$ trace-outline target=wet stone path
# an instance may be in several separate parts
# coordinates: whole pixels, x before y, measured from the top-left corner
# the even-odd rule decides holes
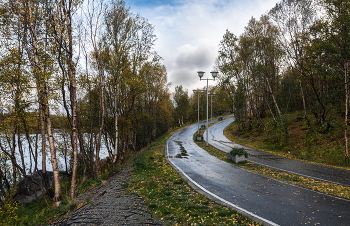
[[[165,225],[161,222],[153,219],[151,212],[147,207],[143,200],[135,194],[126,193],[126,188],[122,185],[129,180],[131,173],[132,167],[127,167],[111,178],[105,183],[84,193],[80,194],[77,198],[78,208],[70,214],[59,221],[50,225],[58,226],[79,225],[113,225],[117,226],[124,225]]]

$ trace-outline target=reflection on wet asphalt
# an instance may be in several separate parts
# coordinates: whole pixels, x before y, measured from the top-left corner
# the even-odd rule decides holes
[[[217,148],[223,151],[228,152],[234,147],[242,147],[246,149],[249,154],[248,161],[270,167],[276,169],[320,180],[327,182],[336,183],[345,186],[350,186],[350,170],[348,170],[337,168],[318,165],[295,160],[285,158],[268,153],[258,150],[243,146],[230,141],[223,133],[224,128],[228,125],[235,119],[230,118],[213,125],[209,130],[209,139],[208,143]]]
[[[192,138],[197,129],[198,125],[196,124],[180,130],[167,140],[167,158],[170,164],[186,179],[195,187],[199,188],[204,191],[212,197],[255,219],[268,225],[289,225],[310,224],[314,225],[318,224],[325,225],[347,225],[350,221],[350,217],[348,213],[350,209],[350,201],[316,192],[260,175],[220,160],[209,154],[194,143]],[[280,158],[249,150],[250,154],[256,154],[266,161],[280,161]],[[219,144],[228,148],[235,144],[226,141]],[[218,135],[209,128],[210,134],[216,134],[209,137],[209,142],[212,137],[215,139],[220,140],[216,135]],[[215,125],[228,121],[225,120]]]

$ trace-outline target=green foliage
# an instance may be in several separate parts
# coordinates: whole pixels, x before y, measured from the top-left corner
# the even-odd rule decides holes
[[[41,202],[34,202],[27,204],[23,204],[19,205],[18,212],[18,220],[15,225],[44,225],[48,222],[53,219],[56,219],[67,213],[69,210],[69,206],[65,203],[61,206],[60,207],[52,208],[42,200]]]
[[[82,193],[88,189],[92,187],[96,187],[96,186],[100,185],[103,180],[102,178],[98,178],[96,179],[89,179],[85,181],[81,184],[79,185],[77,189],[78,193]]]
[[[235,155],[241,156],[243,155],[247,158],[248,158],[248,154],[244,148],[238,148],[234,147],[230,152],[230,154],[234,156]]]
[[[331,0],[315,1],[281,0],[267,15],[262,16],[258,19],[252,18],[248,23],[242,35],[237,37],[227,30],[219,46],[218,67],[222,75],[219,85],[229,94],[233,95],[233,108],[239,131],[246,131],[253,132],[258,129],[268,133],[267,140],[279,149],[288,147],[288,122],[285,115],[301,110],[310,130],[316,127],[319,132],[327,134],[340,124],[344,129],[344,120],[337,115],[345,111],[345,85],[349,82],[344,80],[348,75],[347,65],[350,61],[349,33],[350,13],[350,1],[335,1]],[[274,122],[269,124],[264,121],[264,117],[271,117]],[[319,10],[325,14],[320,15]]]
[[[0,205],[0,225],[6,226],[9,225],[13,225],[17,224],[18,220],[18,215],[17,211],[18,209],[18,205],[15,201],[11,200],[11,201],[8,200],[6,201]]]
[[[343,152],[344,148],[343,129],[339,124],[333,122],[333,128],[328,133],[324,133],[321,129],[322,127],[313,120],[310,121],[311,128],[304,119],[300,120],[295,118],[300,118],[301,112],[296,112],[286,116],[288,134],[283,133],[283,129],[281,132],[280,139],[275,127],[273,125],[273,120],[270,118],[265,118],[264,123],[270,128],[266,131],[260,131],[256,130],[248,132],[249,131],[239,131],[238,127],[238,123],[235,122],[227,127],[225,134],[229,139],[234,141],[237,143],[258,149],[270,151],[291,158],[296,158],[308,161],[313,161],[330,165],[339,166],[345,166]],[[276,141],[284,141],[279,143]]]
[[[203,141],[203,139],[204,141],[203,134],[196,133],[195,136],[195,140],[199,141]]]
[[[183,89],[182,85],[175,87],[174,99],[175,103],[174,110],[174,115],[173,117],[175,121],[174,120],[174,125],[180,126],[183,124],[187,123],[189,120],[190,106],[190,102],[188,94],[188,91]]]
[[[268,141],[275,145],[276,148],[281,149],[287,146],[288,144],[288,126],[287,115],[283,115],[277,118],[277,122],[270,122],[267,124],[268,134]]]

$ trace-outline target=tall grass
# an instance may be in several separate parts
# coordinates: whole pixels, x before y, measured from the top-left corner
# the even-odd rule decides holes
[[[165,136],[151,145],[140,154],[137,159],[131,180],[127,184],[129,192],[135,192],[146,200],[146,202],[153,212],[155,217],[163,221],[168,225],[260,225],[252,221],[248,218],[227,207],[219,205],[193,190],[167,162],[164,156],[164,147],[168,136]]]

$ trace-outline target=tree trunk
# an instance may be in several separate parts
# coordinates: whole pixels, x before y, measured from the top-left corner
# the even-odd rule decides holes
[[[114,102],[115,122],[114,128],[115,130],[115,138],[114,149],[114,153],[113,164],[115,164],[117,160],[118,152],[118,135],[119,137],[118,130],[118,115],[117,100],[117,92],[118,92],[117,88],[117,84],[116,83],[114,97]]]
[[[102,64],[99,53],[95,53],[99,55],[95,57],[98,63],[98,67],[100,82],[100,106],[101,110],[100,115],[100,124],[98,138],[96,148],[95,165],[94,169],[95,177],[98,178],[99,178],[100,169],[99,168],[99,158],[102,140],[102,135],[104,127],[105,115],[105,104],[104,87],[105,89],[104,82],[104,74],[102,66]]]
[[[46,173],[46,136],[45,119],[44,112],[42,109],[40,112],[40,117],[41,135],[41,144],[42,162],[42,173]],[[40,108],[42,108],[41,106]]]
[[[281,112],[277,102],[274,94],[271,87],[270,83],[266,77],[266,81],[269,92],[271,95],[272,96],[275,107],[279,116],[281,116]]]
[[[50,151],[51,155],[51,159],[54,177],[55,192],[53,201],[55,206],[61,206],[61,190],[59,174],[58,165],[55,148],[51,122],[49,111],[49,107],[46,80],[41,76],[42,70],[39,52],[39,47],[37,41],[37,36],[33,15],[31,2],[22,3],[27,7],[28,13],[28,27],[30,35],[31,45],[31,50],[30,50],[27,42],[25,40],[25,48],[32,64],[32,71],[35,76],[38,94],[39,108],[44,116],[46,124],[49,142]]]
[[[46,121],[48,138],[49,142],[49,146],[51,157],[51,161],[53,170],[54,184],[55,189],[53,201],[55,206],[57,207],[61,205],[61,190],[59,173],[57,157],[56,156],[56,151],[54,141],[52,126],[49,109],[47,98],[45,95],[45,99],[44,103],[43,108],[45,112],[45,117]],[[46,95],[46,85],[45,88],[44,92]]]
[[[62,6],[66,21],[66,25],[68,36],[68,55],[67,62],[70,74],[70,96],[72,115],[72,139],[73,159],[72,174],[70,194],[70,197],[73,201],[76,197],[77,178],[78,160],[78,131],[77,108],[77,91],[76,70],[75,65],[73,61],[73,45],[72,22],[72,11],[71,7],[72,2],[70,0],[66,9],[64,5]]]
[[[348,165],[349,156],[348,147],[348,114],[349,98],[349,94],[348,77],[348,63],[345,63],[344,66],[345,71],[344,75],[345,81],[344,80],[345,88],[345,116],[344,129],[345,147],[345,153],[344,153],[346,165]]]

